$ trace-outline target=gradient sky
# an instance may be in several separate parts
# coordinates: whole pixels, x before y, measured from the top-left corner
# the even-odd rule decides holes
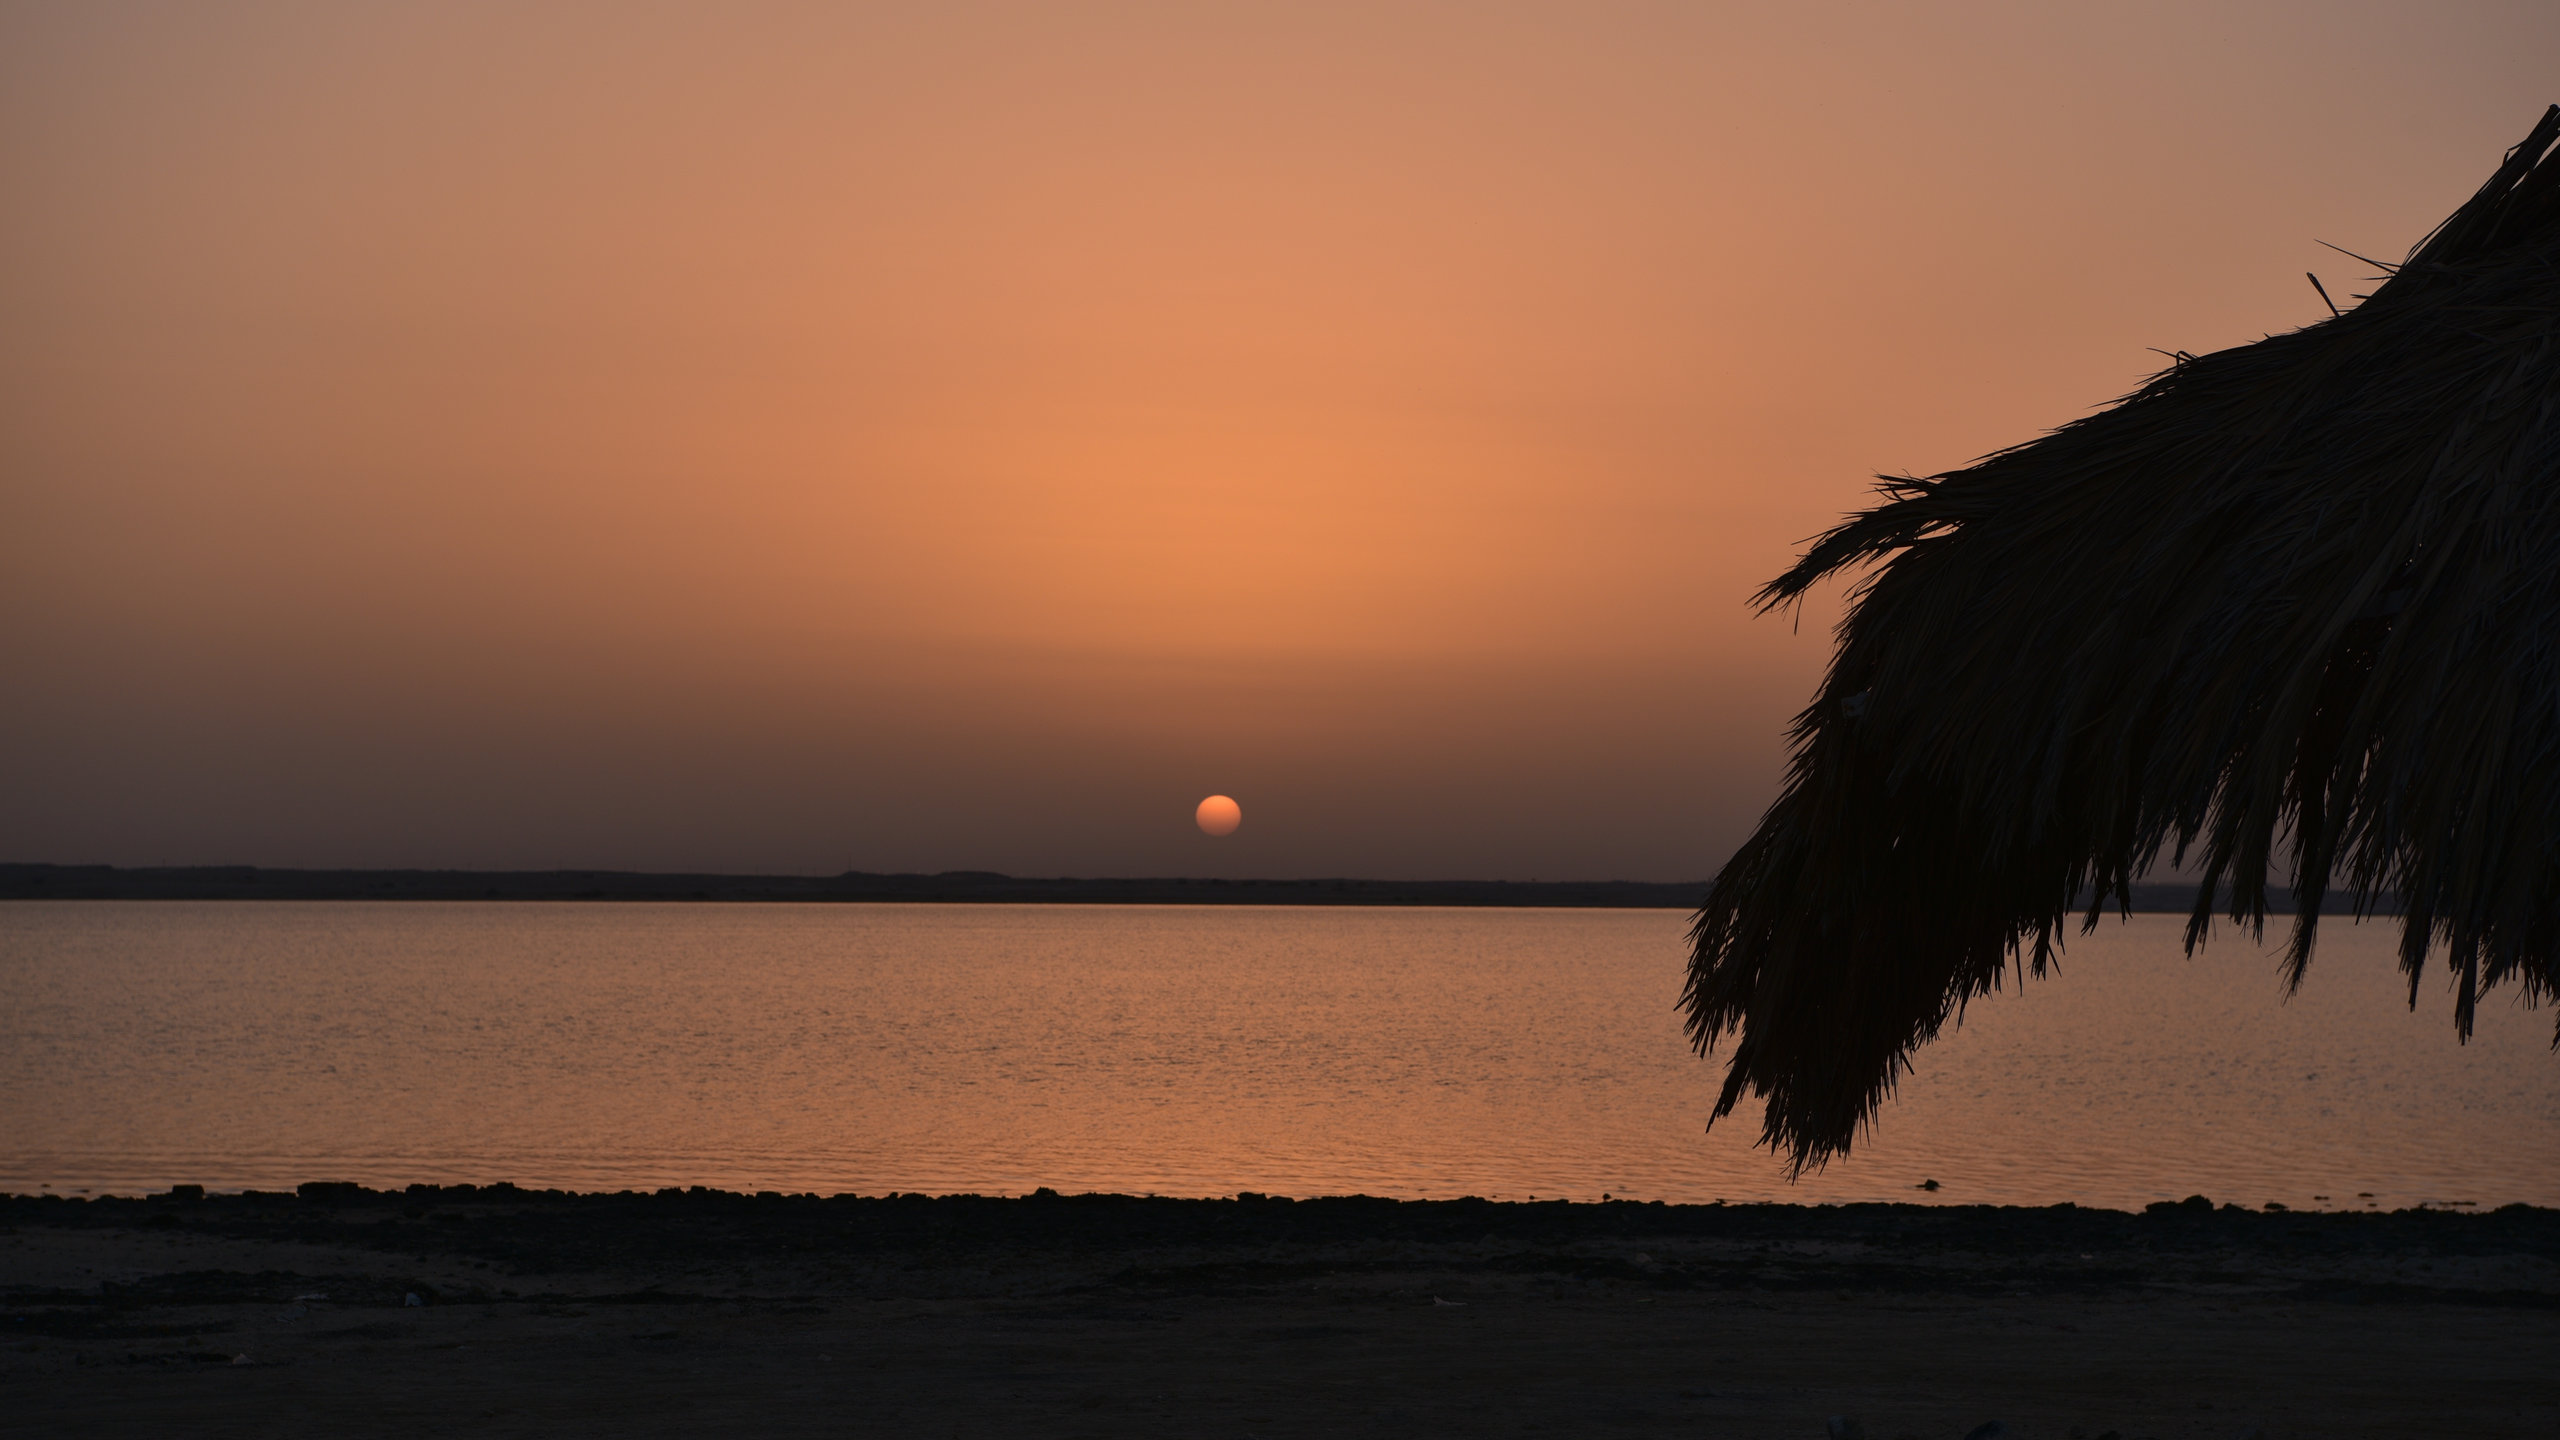
[[[2560,5],[1607,5],[109,4],[0,5],[0,859],[76,862],[1688,879],[1711,873],[1771,799],[1787,721],[1827,658],[1830,610],[1755,620],[1746,597],[1888,471],[1933,472],[2029,437],[2128,390],[2170,350],[2221,348],[2324,315],[2306,268],[2342,295],[2370,272],[2315,241],[2394,259],[2477,185],[2560,87]],[[1213,790],[1243,801],[1243,830],[1210,841],[1190,813]]]

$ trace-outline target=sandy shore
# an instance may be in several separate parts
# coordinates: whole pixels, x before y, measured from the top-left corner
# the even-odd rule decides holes
[[[1823,1437],[1828,1416],[1851,1416],[1873,1440],[1956,1440],[1996,1420],[2012,1438],[2546,1436],[2560,1431],[2560,1210],[2308,1216],[2189,1206],[2140,1215],[2073,1209],[1711,1207],[1243,1199],[603,1196],[460,1188],[386,1194],[313,1186],[301,1195],[1,1200],[0,1432],[37,1434],[801,1433],[911,1435],[1509,1434]]]

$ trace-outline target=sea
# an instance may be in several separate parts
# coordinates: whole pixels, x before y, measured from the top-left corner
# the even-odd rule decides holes
[[[2560,1205],[2560,1070],[2552,1014],[2493,994],[2468,1045],[2457,1043],[2446,984],[2430,973],[2412,1008],[2389,924],[2328,923],[2305,986],[2287,996],[2276,952],[2228,929],[2189,959],[2176,915],[2138,915],[2071,939],[2058,974],[1980,998],[1915,1064],[1850,1154],[1801,1177],[1761,1144],[1756,1104],[1713,1119],[1722,1061],[1692,1052],[1678,1016],[1687,915],[1653,910],[973,905],[35,901],[0,903],[0,1191],[64,1195],[287,1188],[311,1180],[650,1190],[673,1186],[821,1194],[1089,1192],[1724,1202],[2140,1205],[2201,1194],[2219,1203],[2324,1210]]]

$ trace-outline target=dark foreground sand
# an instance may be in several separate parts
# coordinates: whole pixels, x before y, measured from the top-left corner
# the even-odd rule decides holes
[[[1822,1438],[1828,1416],[1855,1416],[1868,1437],[1955,1440],[1996,1419],[2013,1438],[2543,1436],[2560,1434],[2560,1211],[2286,1216],[2188,1206],[2141,1215],[2070,1209],[1707,1207],[1233,1200],[573,1196],[499,1188],[375,1193],[312,1185],[302,1195],[0,1200],[0,1432],[49,1435],[790,1434],[922,1435],[1642,1435]]]

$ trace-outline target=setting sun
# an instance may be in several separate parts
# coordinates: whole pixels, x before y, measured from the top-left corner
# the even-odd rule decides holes
[[[1236,801],[1224,795],[1213,795],[1201,801],[1195,810],[1195,820],[1201,830],[1210,836],[1225,836],[1231,834],[1240,826],[1242,810]]]

